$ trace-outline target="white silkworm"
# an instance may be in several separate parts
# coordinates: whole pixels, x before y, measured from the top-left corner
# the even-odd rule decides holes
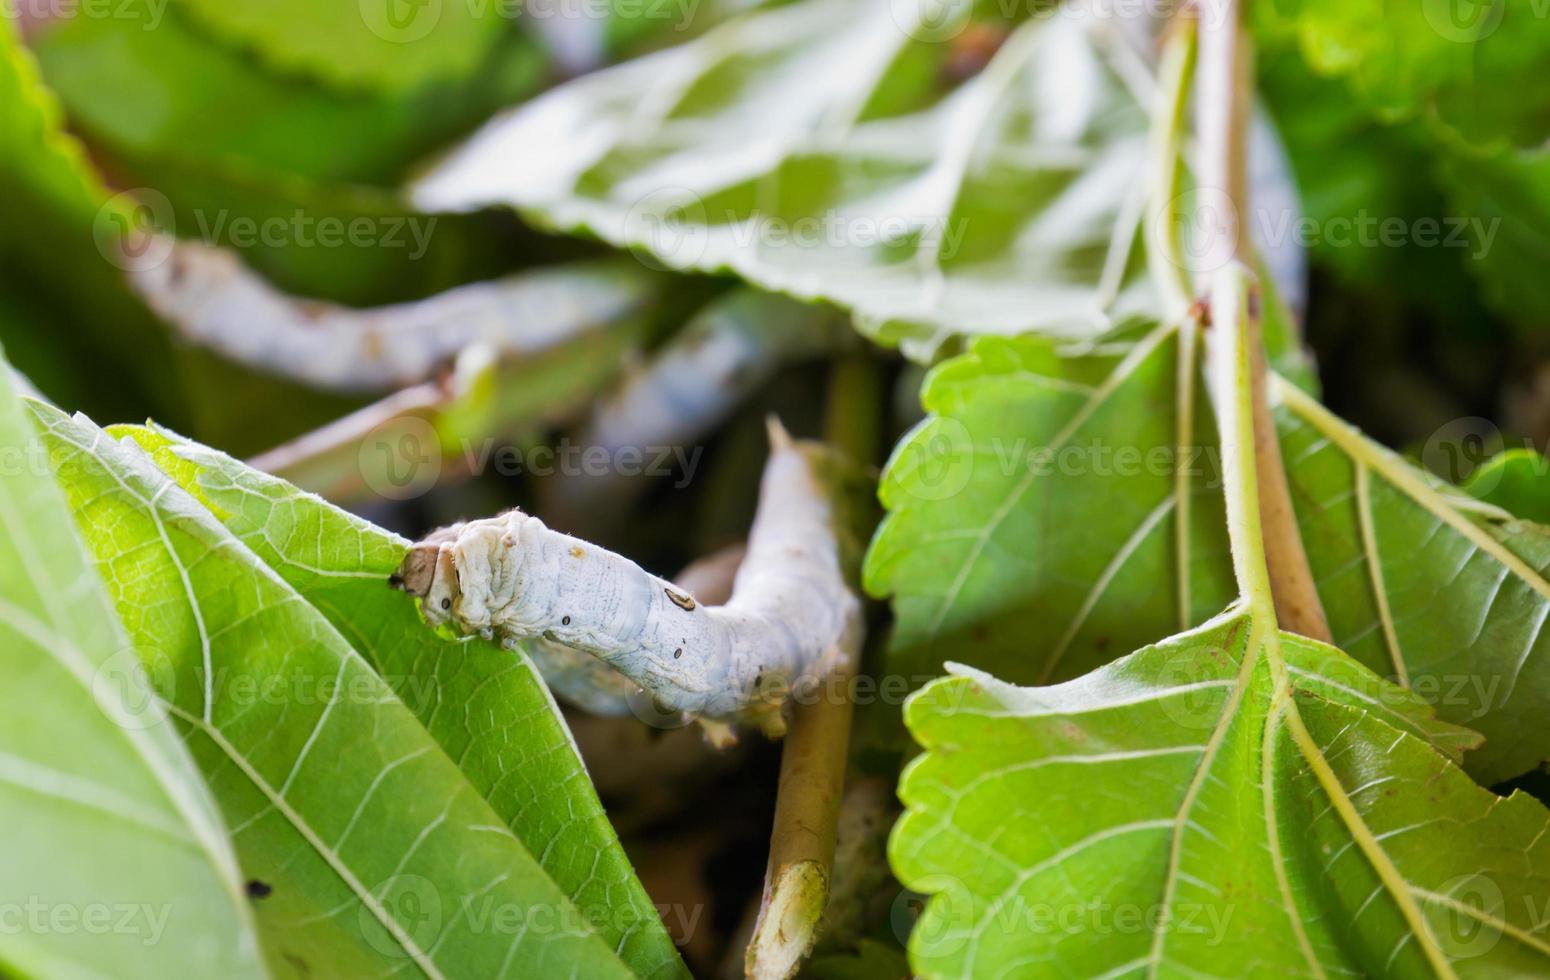
[[[745,395],[770,378],[782,364],[827,353],[847,335],[848,323],[833,310],[750,289],[740,289],[707,305],[649,366],[600,403],[580,439],[583,445],[617,448],[691,440],[718,425]]]
[[[835,310],[747,288],[738,289],[708,304],[642,370],[632,373],[618,389],[600,401],[576,441],[582,446],[603,448],[613,459],[629,448],[646,453],[693,443],[718,426],[744,399],[775,375],[782,366],[828,353],[851,336],[847,320]],[[613,472],[573,471],[539,485],[544,512],[581,527],[594,527],[596,514],[615,511],[630,487],[641,488],[641,481],[630,484]]]
[[[187,339],[241,363],[325,389],[346,392],[380,391],[425,381],[461,351],[479,342],[501,355],[533,353],[645,309],[657,297],[660,280],[636,263],[621,259],[561,265],[454,288],[421,301],[359,309],[295,297],[279,291],[226,250],[193,240],[169,243],[167,260],[130,273],[130,281],[152,308]]]
[[[638,704],[631,701],[642,694],[641,687],[596,657],[547,638],[534,638],[525,645],[530,657],[555,695],[564,701],[591,714],[603,716],[625,716],[638,711]],[[675,579],[679,590],[699,603],[711,606],[723,604],[730,598],[733,580],[745,554],[745,546],[738,544],[706,556],[687,566]]]
[[[533,664],[542,675],[544,681],[559,700],[590,714],[606,717],[626,717],[631,714],[631,699],[641,695],[642,687],[597,658],[553,640],[540,637],[527,641],[525,648]]]
[[[420,598],[428,622],[513,643],[543,637],[593,655],[649,693],[661,708],[717,720],[753,721],[772,734],[785,730],[780,708],[792,691],[810,689],[859,638],[862,627],[859,600],[847,587],[839,558],[830,489],[816,472],[808,454],[772,422],[771,449],[745,557],[726,605],[709,606],[623,557],[545,526],[537,519],[519,511],[438,531],[410,552],[393,583]]]

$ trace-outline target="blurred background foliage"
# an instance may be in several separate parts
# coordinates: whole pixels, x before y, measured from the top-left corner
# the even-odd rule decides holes
[[[399,192],[405,180],[496,112],[575,74],[675,43],[748,5],[736,0],[680,4],[612,0],[594,17],[513,17],[498,4],[448,4],[427,45],[386,44],[359,17],[357,0],[289,0],[252,4],[204,0],[113,0],[111,16],[66,15],[36,0],[0,24],[0,337],[10,360],[52,401],[105,423],[151,417],[198,440],[246,457],[316,428],[370,400],[317,392],[181,343],[128,286],[105,243],[136,220],[233,248],[273,285],[292,294],[363,307],[425,298],[457,285],[605,253],[603,246],[534,231],[508,211],[437,216],[423,252],[381,240],[320,247],[302,234],[255,241],[244,223],[421,221]],[[1500,429],[1498,444],[1464,443],[1471,466],[1504,445],[1545,449],[1550,429],[1550,157],[1533,149],[1471,145],[1460,132],[1312,69],[1308,42],[1267,12],[1261,39],[1261,96],[1290,152],[1305,213],[1318,228],[1365,221],[1474,219],[1493,234],[1450,246],[1365,247],[1316,238],[1305,330],[1331,407],[1387,443],[1415,451],[1455,420],[1477,416]],[[817,363],[782,368],[706,444],[695,481],[655,480],[637,505],[651,520],[612,523],[601,540],[663,573],[743,536],[754,505],[766,413],[777,412],[796,433],[818,431],[826,375]],[[720,804],[662,819],[662,801],[641,802],[628,778],[601,786],[658,900],[697,901],[696,891],[757,893],[776,754],[766,746],[749,747],[761,765],[735,764],[715,791]],[[565,372],[601,389],[731,283],[664,276],[663,294],[623,345],[579,348],[534,369]],[[485,475],[406,504],[373,504],[368,517],[410,534],[462,517],[537,502],[526,480]],[[899,365],[891,435],[915,420],[920,370]],[[1534,471],[1495,482],[1510,507],[1533,510]],[[554,442],[574,418],[545,416],[522,439]],[[855,962],[819,959],[815,975],[852,976]],[[862,959],[898,964],[896,946],[867,944]],[[744,909],[719,908],[717,930],[735,932]],[[698,967],[716,952],[689,949]],[[965,63],[983,62],[986,53],[965,49]]]
[[[575,73],[678,41],[736,10],[736,3],[668,4],[613,0],[604,17],[513,17],[501,3],[453,4],[421,45],[384,43],[345,0],[308,0],[257,15],[205,0],[117,0],[108,16],[47,17],[45,0],[31,0],[20,23],[44,84],[29,97],[57,101],[67,126],[89,146],[91,169],[50,159],[75,152],[36,135],[7,139],[0,160],[8,213],[0,238],[7,260],[0,276],[0,335],[26,374],[60,404],[103,418],[158,417],[222,448],[250,454],[337,416],[350,403],[266,378],[174,343],[96,249],[110,191],[151,188],[158,196],[138,204],[181,235],[235,247],[256,270],[287,292],[361,306],[423,298],[457,284],[598,252],[588,244],[532,232],[510,214],[439,215],[423,252],[384,242],[319,248],[303,234],[254,242],[250,221],[402,220],[412,216],[397,189],[421,166],[493,114]],[[1544,366],[1550,313],[1550,162],[1534,151],[1479,149],[1443,126],[1355,96],[1347,82],[1311,70],[1307,42],[1265,7],[1260,66],[1263,98],[1291,153],[1306,215],[1316,223],[1465,218],[1492,229],[1488,240],[1442,246],[1365,247],[1314,236],[1308,331],[1332,406],[1393,445],[1413,445],[1452,418],[1484,415],[1541,448],[1550,432],[1550,384]]]

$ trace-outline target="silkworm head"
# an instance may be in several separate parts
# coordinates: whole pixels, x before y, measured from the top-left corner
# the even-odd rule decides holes
[[[399,568],[389,579],[390,586],[417,598],[423,598],[428,595],[431,588],[440,548],[437,543],[426,541],[414,545],[404,558]]]
[[[450,545],[440,545],[435,556],[435,565],[428,591],[422,599],[422,607],[427,622],[434,626],[438,626],[457,616],[458,605],[461,598],[460,579],[455,559],[455,548]]]

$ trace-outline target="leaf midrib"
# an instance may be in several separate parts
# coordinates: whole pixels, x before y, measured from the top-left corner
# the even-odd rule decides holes
[[[1231,691],[1174,818],[1169,851],[1169,863],[1165,873],[1161,907],[1170,909],[1177,885],[1182,857],[1184,831],[1190,824],[1189,816],[1209,774],[1211,768],[1252,679],[1253,672],[1258,662],[1263,628],[1257,618],[1251,617],[1249,635],[1243,658]],[[1159,919],[1153,930],[1153,940],[1147,959],[1149,980],[1155,980],[1161,961],[1166,932]]]
[[[1409,885],[1351,800],[1302,718],[1292,692],[1287,665],[1282,651],[1258,511],[1257,482],[1253,461],[1255,442],[1251,419],[1253,399],[1252,368],[1244,338],[1252,332],[1241,328],[1234,334],[1236,359],[1222,376],[1231,383],[1236,427],[1223,426],[1223,455],[1237,454],[1244,472],[1239,481],[1237,508],[1233,507],[1234,488],[1229,487],[1229,514],[1236,512],[1247,528],[1232,528],[1235,542],[1241,538],[1248,544],[1240,564],[1240,578],[1247,573],[1250,608],[1256,619],[1271,624],[1265,642],[1274,684],[1267,730],[1280,720],[1351,837],[1388,892],[1436,974],[1445,980],[1455,980],[1454,972],[1409,889]],[[1287,403],[1305,404],[1313,399],[1275,375],[1274,388]],[[1339,444],[1356,442],[1349,431],[1326,433]]]
[[[1256,414],[1266,409],[1259,394],[1257,356],[1261,342],[1256,316],[1250,309],[1251,289],[1246,270],[1229,266],[1212,283],[1211,304],[1222,341],[1215,358],[1219,430],[1226,478],[1224,490],[1235,573],[1239,584],[1242,607],[1249,619],[1250,633],[1234,694],[1225,707],[1213,742],[1234,718],[1262,651],[1270,672],[1272,690],[1261,736],[1261,782],[1270,794],[1263,747],[1277,735],[1277,724],[1283,725],[1351,837],[1378,876],[1438,977],[1455,980],[1455,975],[1416,903],[1408,884],[1361,815],[1306,726],[1295,699],[1284,654],[1272,586],[1260,498]],[[1180,836],[1176,833],[1163,900],[1169,906],[1177,879]],[[1305,957],[1315,963],[1294,902],[1285,908]],[[1181,812],[1188,811],[1214,757],[1214,751],[1202,759]],[[1277,865],[1278,887],[1286,898],[1285,865]],[[1159,926],[1154,932],[1154,951],[1160,952],[1164,936]],[[1148,974],[1155,979],[1159,959],[1154,957]],[[1311,402],[1301,391],[1287,396]]]
[[[1280,376],[1273,376],[1275,394],[1293,413],[1327,437],[1358,465],[1366,465],[1414,502],[1462,535],[1478,548],[1517,575],[1546,600],[1550,602],[1550,581],[1472,521],[1466,518],[1439,493],[1413,472],[1410,467],[1391,452],[1366,441],[1350,426],[1330,413],[1305,393]]]
[[[385,909],[370,891],[365,888],[338,855],[321,840],[306,821],[269,784],[215,726],[169,702],[163,702],[168,711],[205,734],[270,802],[325,861],[424,972],[434,980],[446,980],[435,965]]]

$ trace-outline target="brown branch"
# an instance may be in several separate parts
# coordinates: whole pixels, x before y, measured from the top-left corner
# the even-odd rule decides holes
[[[768,867],[759,916],[745,956],[745,975],[756,980],[782,980],[795,974],[817,941],[832,884],[840,806],[844,790],[853,710],[850,684],[859,666],[862,637],[858,629],[846,637],[835,667],[816,689],[816,696],[796,705],[784,744]],[[870,463],[878,437],[876,406],[881,403],[880,378],[864,353],[855,353],[838,360],[832,372],[826,427],[829,442],[856,463]]]
[[[1211,17],[1203,18],[1200,26],[1198,88],[1199,173],[1202,215],[1213,213],[1224,218],[1220,248],[1211,251],[1211,270],[1236,260],[1253,267],[1247,151],[1253,92],[1253,49],[1238,0],[1224,0]],[[1257,310],[1251,310],[1252,333],[1248,340],[1254,355],[1254,435],[1264,541],[1278,620],[1283,629],[1329,643],[1332,634],[1316,589],[1296,518],[1276,430],[1267,397],[1267,364]]]
[[[817,698],[796,708],[784,743],[771,849],[759,919],[745,959],[746,976],[760,980],[782,980],[793,975],[816,942],[831,883],[839,808],[843,793],[853,705],[848,694],[860,655],[857,641],[819,689]]]
[[[372,434],[390,425],[413,419],[433,424],[441,412],[454,398],[453,392],[442,382],[430,381],[404,389],[250,459],[249,465],[336,501],[357,499],[366,492],[369,484],[362,463],[363,450]]]

